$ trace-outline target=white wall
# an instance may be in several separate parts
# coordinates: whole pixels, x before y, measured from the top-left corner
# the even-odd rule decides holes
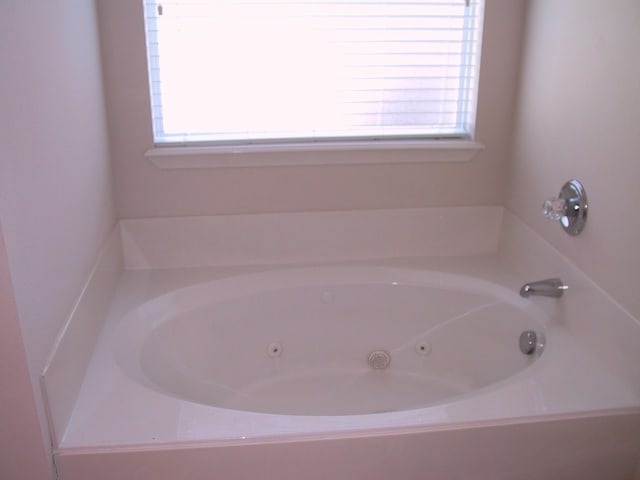
[[[438,206],[502,205],[504,191],[524,6],[524,0],[491,0],[487,3],[478,117],[477,138],[488,147],[470,163],[442,164],[401,164],[426,155],[424,151],[348,152],[247,154],[263,159],[275,155],[337,158],[356,155],[362,158],[384,158],[391,161],[386,165],[324,166],[210,169],[206,170],[158,170],[143,155],[153,145],[150,117],[142,3],[129,0],[98,0],[105,81],[115,178],[117,210],[121,217],[145,217],[320,210],[361,209]]]
[[[42,445],[49,455],[50,448],[38,379],[57,334],[69,314],[85,282],[99,250],[115,222],[95,10],[93,0],[3,0],[0,4],[0,121],[0,211],[10,271],[35,401],[43,434]],[[15,377],[10,384],[1,387],[10,389],[21,380]],[[25,425],[33,419],[23,418]],[[17,415],[30,415],[23,410]]]
[[[513,148],[511,171],[508,180],[507,207],[570,259],[636,317],[640,319],[640,298],[638,284],[640,269],[640,190],[638,186],[640,178],[640,67],[640,3],[636,0],[619,0],[604,2],[600,0],[536,0],[529,3]],[[579,178],[586,187],[590,205],[587,226],[580,236],[573,238],[565,234],[559,225],[541,217],[541,204],[546,197],[557,195],[563,182],[572,178]]]

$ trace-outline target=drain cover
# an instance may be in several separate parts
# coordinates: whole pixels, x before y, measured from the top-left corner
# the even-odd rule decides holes
[[[370,353],[368,359],[368,363],[370,367],[376,370],[380,370],[385,369],[390,365],[391,361],[391,357],[389,353],[383,350],[377,350]]]

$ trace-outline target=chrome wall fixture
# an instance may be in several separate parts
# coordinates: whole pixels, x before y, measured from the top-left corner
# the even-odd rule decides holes
[[[574,236],[579,234],[584,228],[587,218],[587,212],[588,208],[586,192],[580,181],[573,179],[564,184],[558,196],[545,200],[543,207],[543,213],[545,217],[554,220],[559,220],[564,230],[570,235]]]

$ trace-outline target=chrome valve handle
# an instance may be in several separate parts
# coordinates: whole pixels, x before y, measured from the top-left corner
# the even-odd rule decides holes
[[[543,204],[543,213],[545,217],[554,220],[559,220],[564,230],[570,235],[574,236],[579,234],[585,226],[588,207],[586,193],[581,183],[577,180],[573,179],[564,184],[558,196],[546,200]]]

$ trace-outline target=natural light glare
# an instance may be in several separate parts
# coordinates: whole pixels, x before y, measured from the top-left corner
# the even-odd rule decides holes
[[[473,88],[476,81],[477,43],[471,42],[478,35],[477,19],[471,18],[464,2],[447,2],[295,1],[174,0],[167,2],[145,0],[156,141],[161,142],[302,139],[414,135],[465,134],[474,108]]]

